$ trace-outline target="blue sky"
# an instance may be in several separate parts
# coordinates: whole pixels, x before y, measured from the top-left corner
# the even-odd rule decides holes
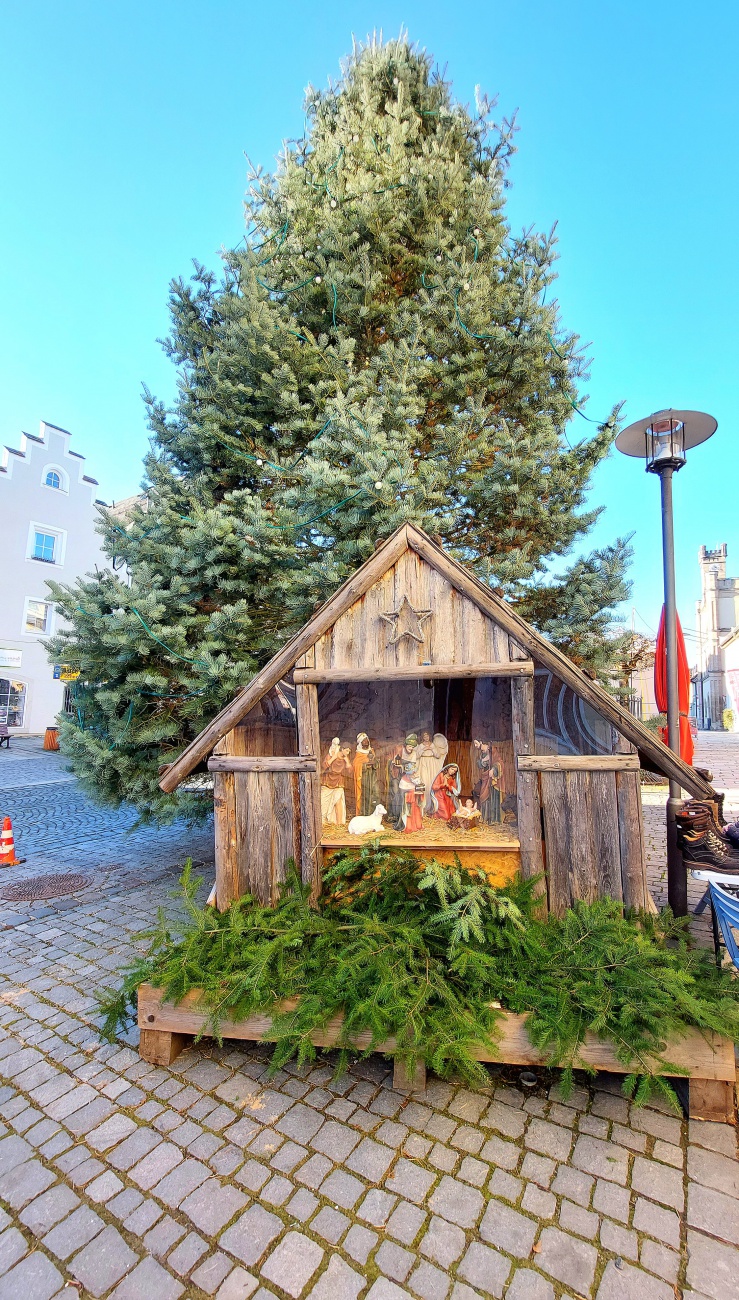
[[[13,444],[42,417],[69,429],[108,501],[136,491],[148,438],[140,396],[142,381],[166,399],[173,394],[175,373],[155,342],[167,329],[167,284],[172,275],[188,274],[192,257],[215,266],[219,248],[241,238],[245,153],[269,168],[282,140],[301,132],[303,87],[335,75],[352,39],[376,28],[395,36],[402,25],[445,66],[460,100],[472,102],[475,85],[498,95],[501,113],[518,108],[520,129],[508,205],[512,226],[559,224],[559,295],[564,323],[592,343],[588,411],[598,417],[623,398],[628,420],[670,404],[708,410],[720,421],[715,438],[694,452],[676,480],[678,600],[686,630],[694,628],[698,545],[728,541],[733,572],[739,572],[737,409],[737,109],[735,64],[739,19],[731,1],[648,0],[480,3],[296,1],[260,6],[239,0],[5,0],[0,11],[0,121],[4,199],[0,209],[0,440]],[[595,475],[591,501],[607,507],[591,537],[594,545],[634,531],[633,599],[637,629],[656,628],[661,596],[658,480],[615,452]],[[570,437],[589,428],[575,415]]]

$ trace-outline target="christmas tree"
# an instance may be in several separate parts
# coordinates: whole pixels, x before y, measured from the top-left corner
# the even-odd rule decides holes
[[[623,573],[629,550],[622,539],[553,576],[551,566],[589,530],[599,511],[583,509],[590,476],[614,440],[617,412],[579,439],[567,435],[583,412],[578,387],[587,369],[577,336],[564,328],[549,288],[554,278],[554,238],[529,230],[515,236],[504,215],[507,166],[513,150],[514,122],[495,123],[493,104],[480,99],[473,113],[459,104],[426,55],[402,40],[356,47],[338,84],[325,92],[308,90],[306,135],[285,147],[274,174],[252,172],[243,245],[224,254],[220,277],[198,265],[192,280],[171,285],[172,332],[164,347],[178,368],[179,396],[172,410],[146,392],[152,439],[141,503],[126,520],[106,517],[104,536],[112,568],[53,592],[70,626],[51,641],[51,656],[79,669],[73,717],[63,725],[62,743],[81,779],[108,801],[132,800],[145,815],[164,817],[205,807],[195,796],[164,796],[157,788],[157,772],[383,539],[406,520],[420,524],[585,666],[602,668],[611,609],[627,594]]]

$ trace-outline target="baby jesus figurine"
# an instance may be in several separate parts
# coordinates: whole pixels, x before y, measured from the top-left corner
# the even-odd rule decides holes
[[[457,809],[454,815],[450,820],[449,824],[451,828],[465,831],[478,826],[481,819],[481,813],[472,797],[465,797]]]

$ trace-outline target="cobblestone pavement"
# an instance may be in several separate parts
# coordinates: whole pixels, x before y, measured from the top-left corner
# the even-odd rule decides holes
[[[290,1067],[267,1079],[265,1048],[232,1043],[187,1049],[169,1069],[146,1065],[135,1052],[135,1029],[117,1045],[101,1045],[96,1030],[95,991],[114,982],[158,905],[175,907],[168,895],[175,870],[195,841],[182,827],[123,838],[113,817],[96,847],[30,851],[26,870],[51,863],[67,871],[100,860],[95,890],[36,909],[6,904],[0,936],[0,1300],[48,1300],[70,1294],[126,1300],[245,1300],[304,1300],[475,1300],[476,1296],[529,1300],[739,1300],[739,1183],[734,1130],[728,1126],[682,1121],[660,1106],[633,1109],[620,1094],[616,1077],[579,1083],[567,1101],[559,1094],[556,1074],[539,1070],[537,1088],[523,1091],[516,1070],[494,1069],[481,1093],[431,1079],[427,1092],[408,1098],[393,1092],[388,1065],[378,1056],[354,1065],[338,1083],[326,1055],[304,1070]],[[43,760],[32,754],[25,761],[33,780],[45,781]],[[648,810],[655,869],[657,864],[657,815]]]

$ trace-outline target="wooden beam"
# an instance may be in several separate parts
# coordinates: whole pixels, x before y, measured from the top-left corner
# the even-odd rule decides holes
[[[510,661],[470,664],[422,664],[399,667],[294,669],[295,684],[339,682],[352,682],[380,680],[469,678],[488,677],[532,677],[534,672],[534,665],[530,659],[518,661]]]
[[[689,1116],[691,1120],[700,1120],[734,1124],[735,1120],[735,1085],[733,1081],[709,1079],[691,1079],[689,1086]]]
[[[253,705],[291,669],[295,663],[336,620],[344,609],[348,607],[385,573],[408,548],[407,525],[403,525],[378,549],[318,611],[308,622],[195,738],[169,767],[160,780],[160,788],[167,793],[173,792],[181,781],[208,755],[221,737],[239,723]]]
[[[677,1042],[669,1041],[664,1054],[672,1064],[685,1068],[692,1079],[735,1081],[734,1044],[712,1032],[693,1029]],[[138,989],[138,1023],[141,1029],[163,1033],[196,1034],[207,1026],[211,1013],[201,1003],[199,990],[191,990],[177,1005],[163,1001],[162,991],[143,983]],[[526,1015],[504,1012],[497,1023],[496,1053],[483,1044],[474,1048],[472,1054],[478,1061],[496,1061],[516,1065],[547,1065],[547,1055],[532,1044],[526,1029]],[[601,1070],[624,1074],[629,1068],[619,1060],[612,1044],[588,1032],[579,1053],[579,1060]],[[259,1013],[241,1022],[220,1021],[219,1030],[223,1038],[269,1042],[273,1018],[267,1013]],[[310,1036],[312,1041],[318,1047],[334,1047],[339,1039],[344,1017],[339,1014],[327,1021],[323,1029]],[[372,1043],[371,1030],[352,1035],[351,1047],[365,1051]],[[394,1037],[376,1045],[377,1052],[393,1054],[397,1045]],[[275,1012],[294,1010],[298,999],[289,999],[276,1004]]]
[[[270,756],[251,756],[213,755],[207,762],[208,771],[221,772],[270,772],[274,773],[295,772],[316,772],[318,768],[317,759],[308,755],[280,757]]]
[[[693,794],[703,798],[713,793],[713,787],[701,777],[649,731],[598,684],[583,673],[566,655],[527,624],[503,599],[498,597],[468,570],[450,557],[423,532],[410,524],[406,526],[408,545],[438,571],[444,575],[455,589],[475,602],[479,608],[502,627],[535,658],[557,675],[655,762],[658,770],[673,778]]]
[[[537,888],[539,915],[545,915],[548,908],[548,894],[542,840],[541,806],[538,775],[520,770],[516,777],[517,816],[521,850],[521,873],[526,880],[539,875],[544,877]],[[511,679],[511,700],[513,753],[527,754],[534,748],[535,736],[533,679]]]
[[[597,772],[613,770],[639,771],[640,766],[638,754],[592,755],[527,755],[519,754],[516,759],[519,772],[559,772],[564,771],[587,772]]]

